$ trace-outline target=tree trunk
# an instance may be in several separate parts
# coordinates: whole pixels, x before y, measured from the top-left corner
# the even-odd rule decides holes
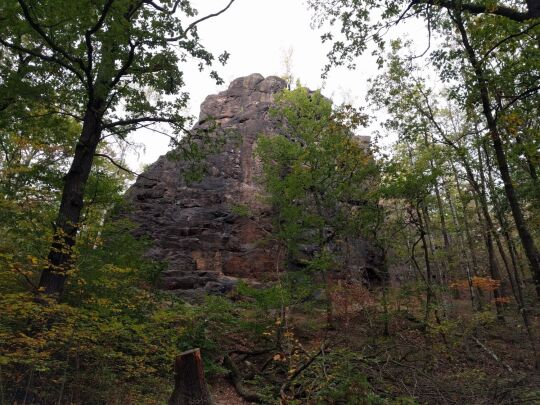
[[[60,297],[63,292],[67,272],[72,264],[72,249],[75,243],[80,217],[83,207],[84,190],[91,171],[94,155],[101,136],[100,118],[95,111],[99,111],[99,108],[93,108],[89,107],[84,118],[81,134],[75,149],[75,155],[68,173],[64,178],[61,203],[56,221],[54,225],[54,233],[52,245],[48,257],[48,266],[42,271],[38,287],[46,294]]]
[[[513,276],[509,264],[506,253],[500,240],[499,233],[497,232],[492,219],[488,212],[486,219],[489,228],[493,238],[494,239],[502,261],[507,274],[509,283],[514,296],[519,303],[519,301],[516,295],[516,289]],[[481,148],[479,144],[477,148],[479,166],[480,182],[482,193],[482,197],[485,201],[487,207],[487,196],[489,195],[492,197],[491,200],[496,217],[497,216],[499,209],[498,203],[494,198],[490,183],[486,182],[484,166]],[[491,167],[488,160],[487,163],[487,168],[488,176],[491,180]],[[483,210],[487,213],[487,208]],[[488,157],[486,153],[486,160]],[[487,190],[490,191],[488,195]]]
[[[424,221],[423,228],[425,232],[425,236],[429,250],[432,260],[432,265],[438,274],[434,275],[440,285],[443,285],[445,280],[445,276],[447,272],[445,264],[440,262],[442,260],[437,256],[432,236],[432,232],[431,219],[425,203],[422,206],[422,212]],[[443,267],[445,271],[443,273]]]
[[[470,254],[473,267],[473,274],[476,275],[478,274],[478,260],[476,255],[475,246],[470,229],[470,225],[468,220],[468,216],[467,209],[465,202],[465,197],[463,193],[459,179],[458,172],[453,162],[452,166],[454,174],[458,195],[461,205],[463,216],[463,222],[465,230],[465,234]]]
[[[463,158],[462,162],[466,171],[467,177],[476,197],[475,200],[476,208],[479,221],[484,230],[484,236],[487,252],[490,274],[492,279],[500,281],[501,279],[499,270],[497,265],[493,243],[494,228],[489,211],[485,194],[485,190],[482,189],[477,181],[471,168],[466,158]],[[504,295],[504,291],[501,283],[500,289],[495,289],[493,293],[495,300],[495,305],[499,319],[503,319],[501,303],[497,299]]]
[[[472,280],[471,266],[468,257],[462,230],[458,220],[456,210],[447,184],[443,177],[442,184],[450,210],[452,222],[455,230],[460,252],[464,253],[459,257],[460,267],[465,269],[469,291],[471,303],[473,310],[479,309],[475,295]]]
[[[454,16],[454,20],[461,35],[463,45],[467,53],[468,59],[474,71],[477,84],[480,95],[483,111],[488,127],[495,153],[497,163],[501,176],[504,185],[505,193],[509,203],[520,239],[527,257],[532,271],[538,298],[540,298],[540,254],[528,228],[520,206],[516,192],[513,185],[502,141],[496,119],[493,115],[491,108],[491,99],[484,71],[478,59],[475,51],[471,45],[461,17],[461,12],[457,11]],[[539,1],[531,1],[535,5],[530,11],[535,11]]]
[[[442,200],[439,187],[438,175],[435,180],[434,188],[439,214],[439,218],[441,226],[441,231],[443,238],[444,246],[446,253],[447,257],[447,261],[451,261],[450,248],[450,244],[443,207]],[[429,140],[427,132],[424,132],[424,140],[426,148],[429,149],[431,148],[431,144]],[[435,172],[435,165],[434,161],[430,157],[429,161],[432,174],[436,173]]]
[[[430,312],[432,301],[435,297],[432,288],[432,271],[429,256],[428,244],[426,238],[426,232],[424,226],[424,222],[422,219],[422,214],[420,209],[416,206],[416,211],[418,218],[418,225],[420,233],[420,238],[422,242],[422,247],[426,269],[426,276],[425,280],[426,286],[426,300],[425,317],[424,322],[426,326],[428,325],[430,316]]]
[[[532,158],[530,154],[527,150],[526,146],[523,145],[523,142],[518,133],[515,137],[516,141],[517,145],[518,145],[522,148],[522,152],[521,154],[525,159],[527,166],[527,170],[534,184],[538,183],[538,176],[535,165],[533,162],[534,159]]]
[[[536,346],[536,339],[529,317],[525,302],[520,280],[517,265],[509,242],[510,238],[507,228],[507,225],[502,211],[498,203],[494,197],[494,181],[492,177],[492,170],[488,153],[484,144],[484,153],[486,157],[486,162],[488,178],[488,184],[493,201],[493,203],[497,219],[507,242],[513,265],[513,276],[510,270],[510,268],[504,255],[502,244],[497,235],[497,243],[507,270],[509,279],[512,284],[512,288],[518,307],[518,312],[522,317],[527,333],[533,354],[535,358],[535,366],[537,369],[540,365],[540,360]]]
[[[484,235],[487,252],[488,263],[490,276],[492,279],[500,282],[501,280],[500,274],[495,255],[495,251],[493,245],[492,234],[490,230],[488,220],[484,216],[483,218],[480,208],[480,204],[475,200],[478,218],[480,223],[484,229]],[[502,304],[501,305],[500,298],[504,295],[502,283],[501,283],[499,288],[495,288],[493,291],[493,296],[495,301],[495,305],[497,316],[500,320],[504,320]]]
[[[169,400],[169,405],[214,405],[205,381],[204,372],[200,349],[194,349],[180,354],[176,359],[174,364],[175,380],[175,385],[174,390]]]
[[[435,191],[437,204],[441,226],[441,232],[443,237],[444,247],[446,252],[448,263],[452,260],[450,249],[450,242],[447,229],[444,211],[442,200],[440,193],[439,187],[437,182],[434,187]],[[450,269],[452,266],[450,263]]]

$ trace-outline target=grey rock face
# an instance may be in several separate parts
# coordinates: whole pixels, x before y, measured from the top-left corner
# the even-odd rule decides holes
[[[148,236],[154,242],[148,256],[166,262],[168,266],[161,279],[162,288],[176,292],[187,298],[193,298],[205,293],[223,293],[231,289],[239,278],[262,281],[275,277],[276,256],[275,247],[267,243],[266,239],[271,229],[269,208],[262,202],[260,189],[256,181],[258,166],[254,159],[254,147],[257,137],[262,133],[270,134],[275,133],[275,128],[268,115],[274,94],[286,87],[285,81],[277,77],[263,77],[258,73],[232,81],[227,90],[216,95],[209,95],[202,104],[199,121],[193,130],[202,129],[211,121],[232,135],[227,139],[220,152],[207,158],[208,174],[202,181],[190,184],[186,182],[183,175],[187,169],[187,163],[167,156],[160,157],[128,191],[126,198],[131,202],[132,210],[128,215],[138,226],[135,234]]]
[[[271,231],[271,210],[262,201],[263,192],[256,181],[260,168],[254,157],[254,147],[259,134],[277,134],[277,128],[267,114],[275,94],[286,87],[285,81],[277,77],[263,77],[259,73],[233,80],[227,91],[208,96],[201,106],[199,121],[193,129],[203,129],[211,123],[219,125],[226,134],[231,134],[219,152],[206,158],[208,173],[199,183],[186,183],[184,175],[188,166],[186,162],[165,155],[159,158],[129,190],[126,197],[133,207],[128,215],[138,226],[135,234],[148,236],[154,242],[148,256],[167,262],[167,269],[162,273],[161,286],[188,299],[196,298],[207,293],[224,293],[232,289],[239,279],[261,282],[275,278],[278,261],[277,247],[270,243],[268,237]],[[374,255],[364,241],[355,241],[349,268],[359,272],[375,265]]]

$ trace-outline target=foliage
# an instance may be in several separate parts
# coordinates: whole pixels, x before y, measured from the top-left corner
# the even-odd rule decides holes
[[[208,297],[202,304],[190,305],[156,288],[163,265],[141,257],[150,241],[133,239],[131,223],[117,219],[127,179],[116,143],[123,145],[131,131],[161,123],[172,124],[168,134],[177,148],[168,155],[190,161],[183,174],[187,182],[199,180],[207,173],[205,158],[227,146],[238,147],[233,134],[224,134],[211,116],[199,123],[197,131],[186,131],[183,63],[194,59],[202,70],[215,59],[201,44],[196,25],[214,15],[198,18],[189,1],[10,1],[0,3],[0,321],[0,403],[164,403],[171,389],[173,358],[181,351],[200,346],[209,378],[226,376],[224,355],[242,362],[242,375],[266,403],[315,404],[412,404],[418,402],[533,402],[538,395],[536,375],[530,371],[539,358],[532,276],[540,221],[538,176],[539,124],[539,23],[533,12],[508,1],[494,2],[308,0],[318,23],[341,24],[341,34],[326,33],[322,40],[333,42],[328,65],[352,65],[374,43],[381,74],[372,81],[368,97],[373,107],[387,112],[381,133],[397,135],[389,156],[366,150],[354,133],[368,124],[366,114],[349,106],[335,106],[321,94],[301,87],[278,94],[270,113],[280,135],[261,135],[255,152],[262,163],[262,180],[275,213],[274,238],[286,252],[286,270],[265,287],[241,282],[229,297]],[[369,239],[381,255],[385,274],[392,265],[393,283],[380,288],[331,278],[348,264],[342,248],[360,236]],[[59,301],[40,294],[38,274],[49,267],[48,252],[65,254],[66,245],[49,247],[63,238],[69,248],[66,290]],[[384,31],[408,19],[424,22],[431,46],[420,56],[408,41],[384,38]],[[252,216],[248,207],[237,204],[230,210],[239,217]],[[78,209],[69,218],[61,206]]]
[[[302,399],[290,401],[294,404],[339,404],[344,403],[352,405],[366,405],[415,404],[416,402],[410,398],[387,399],[374,392],[366,377],[361,370],[362,357],[357,353],[344,349],[330,350],[316,358],[312,365],[295,380],[292,389],[300,390],[297,396]]]
[[[128,401],[139,403],[158,403],[170,394],[173,359],[179,352],[198,346],[203,350],[209,375],[223,372],[216,362],[219,358],[221,333],[236,322],[232,316],[231,304],[214,297],[199,307],[191,307],[172,296],[161,293],[153,287],[153,280],[159,268],[153,263],[142,260],[139,255],[144,249],[144,243],[134,240],[120,223],[113,223],[101,236],[102,242],[80,249],[77,269],[71,277],[64,303],[50,299],[45,305],[30,292],[10,290],[1,295],[0,308],[3,314],[0,326],[0,355],[4,397],[10,402],[21,401],[24,396],[31,402],[86,403],[124,403]]]
[[[370,157],[353,134],[354,129],[365,123],[365,115],[346,106],[333,111],[331,102],[323,97],[319,92],[310,93],[307,89],[300,87],[292,91],[285,91],[276,97],[276,107],[270,112],[280,123],[282,136],[267,136],[259,140],[256,152],[263,164],[263,183],[269,194],[270,202],[277,212],[275,237],[286,245],[290,252],[297,252],[300,245],[314,245],[317,258],[312,259],[309,266],[323,271],[333,266],[334,262],[327,248],[330,242],[342,239],[348,234],[354,234],[361,226],[363,211],[358,207],[369,204],[369,188],[373,183],[376,173]]]
[[[239,216],[240,217],[247,217],[251,216],[251,212],[249,206],[248,206],[244,204],[236,204],[231,207],[231,212],[235,215]]]
[[[71,118],[81,125],[69,168],[63,180],[60,202],[53,225],[53,237],[48,256],[48,266],[44,267],[39,282],[39,287],[45,294],[61,296],[64,291],[65,281],[73,263],[73,251],[86,202],[84,195],[96,156],[104,157],[118,167],[123,168],[111,156],[101,153],[113,139],[123,143],[129,133],[142,127],[163,133],[150,127],[156,123],[166,123],[173,127],[170,139],[174,142],[187,131],[183,125],[189,121],[182,110],[187,104],[188,96],[182,89],[184,81],[180,63],[192,58],[198,61],[200,71],[211,64],[215,57],[201,45],[197,29],[199,23],[222,13],[228,9],[234,0],[219,12],[197,19],[188,24],[185,20],[196,17],[197,12],[188,1],[167,1],[157,4],[152,1],[106,0],[78,3],[54,0],[40,2],[21,0],[2,2],[2,20],[11,22],[0,26],[0,59],[11,62],[0,70],[0,85],[7,94],[0,104],[0,112],[19,99],[51,105],[50,113]],[[229,55],[225,52],[217,59],[224,64]],[[211,70],[210,76],[221,82],[216,72]]]

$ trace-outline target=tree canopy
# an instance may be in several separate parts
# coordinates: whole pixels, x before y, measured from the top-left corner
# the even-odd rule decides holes
[[[315,28],[323,29],[321,42],[331,46],[323,76],[340,65],[354,70],[367,52],[376,56],[377,73],[370,79],[364,106],[336,105],[319,91],[293,84],[292,48],[286,53],[284,80],[253,75],[240,93],[237,80],[227,92],[209,97],[199,122],[188,116],[187,69],[196,68],[219,84],[224,84],[214,65],[226,63],[230,54],[205,48],[198,28],[227,12],[236,0],[226,0],[213,12],[202,16],[188,0],[0,0],[0,404],[200,403],[321,404],[378,404],[531,403],[538,400],[540,263],[540,1],[503,0],[307,0]],[[173,150],[141,174],[134,173],[125,158],[132,132],[144,129],[147,136],[158,133],[169,137]],[[135,218],[139,209],[164,238],[154,241]],[[414,24],[426,31],[421,46],[402,32]],[[159,166],[183,168],[156,179],[147,175]],[[125,192],[135,179],[140,194]],[[204,278],[206,296],[194,294]],[[168,288],[170,278],[183,289]]]

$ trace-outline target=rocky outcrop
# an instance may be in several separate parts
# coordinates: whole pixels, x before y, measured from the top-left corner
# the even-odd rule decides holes
[[[175,158],[170,154],[161,157],[145,171],[144,176],[139,178],[126,194],[132,208],[129,216],[138,226],[135,234],[148,236],[154,242],[148,256],[167,262],[167,268],[162,275],[162,288],[175,291],[188,298],[207,292],[227,292],[239,278],[262,281],[275,276],[276,255],[275,247],[268,243],[267,237],[271,229],[270,213],[260,197],[261,191],[256,181],[257,169],[253,152],[256,139],[262,133],[275,133],[275,127],[267,114],[274,95],[287,85],[278,77],[265,77],[256,74],[233,80],[227,90],[216,95],[208,96],[201,106],[199,121],[193,129],[197,131],[208,126],[216,126],[230,138],[220,147],[221,151],[207,158],[208,174],[200,182],[187,183],[183,175],[189,168],[186,162]]]
[[[189,169],[187,162],[170,154],[161,157],[135,182],[126,195],[133,209],[128,215],[137,225],[136,234],[149,237],[153,243],[149,256],[167,263],[167,269],[162,273],[161,286],[190,299],[206,293],[225,293],[239,280],[263,281],[275,278],[278,258],[277,247],[270,242],[271,224],[271,209],[263,203],[261,188],[256,181],[260,168],[254,157],[254,147],[259,134],[276,134],[277,130],[268,113],[275,94],[287,86],[282,79],[254,74],[234,80],[226,91],[210,96],[202,103],[199,121],[192,130],[196,131],[218,127],[217,133],[225,134],[225,141],[218,151],[206,158],[207,174],[200,182],[187,183],[184,175]],[[359,272],[373,266],[376,261],[367,244],[360,240],[350,246],[351,269]]]

